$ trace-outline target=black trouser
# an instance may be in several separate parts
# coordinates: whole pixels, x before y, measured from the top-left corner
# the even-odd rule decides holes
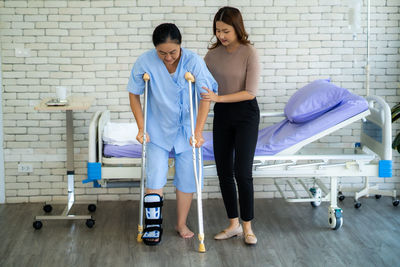
[[[258,134],[258,129],[260,118],[260,113],[256,98],[252,100],[233,103],[216,103],[214,107],[213,138],[213,145],[215,158],[221,191],[227,214],[230,219],[238,217],[237,197],[236,186],[234,178],[235,177],[239,194],[240,216],[243,221],[251,221],[254,217],[254,193],[252,171],[252,167]]]

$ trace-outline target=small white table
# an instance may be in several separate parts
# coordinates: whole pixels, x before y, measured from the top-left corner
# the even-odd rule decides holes
[[[61,215],[51,215],[35,216],[35,220],[32,226],[36,229],[40,229],[42,226],[41,220],[86,220],[86,224],[89,228],[93,227],[95,222],[92,217],[92,215],[73,215],[69,213],[74,203],[79,204],[90,204],[87,209],[93,213],[96,209],[96,202],[75,201],[74,192],[74,152],[73,129],[73,111],[81,111],[89,109],[94,99],[95,98],[82,96],[72,96],[68,98],[68,104],[63,106],[49,106],[45,104],[51,98],[43,99],[34,109],[38,111],[66,111],[66,129],[67,161],[68,193],[68,201]],[[43,209],[46,213],[50,213],[52,209],[51,204],[65,204],[65,202],[53,201],[51,202],[46,202]]]

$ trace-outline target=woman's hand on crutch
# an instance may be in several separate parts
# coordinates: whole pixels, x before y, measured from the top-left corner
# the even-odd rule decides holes
[[[136,135],[136,140],[142,144],[143,144],[144,128],[144,115],[143,113],[139,95],[135,95],[129,92],[129,96],[131,109],[133,113],[139,130],[137,136]],[[150,142],[150,138],[148,133],[146,133],[146,142]]]
[[[139,129],[138,133],[136,137],[136,140],[142,144],[143,144],[144,128],[144,115],[143,113],[139,95],[135,95],[131,93],[129,95],[131,109],[134,115],[137,125]],[[148,133],[146,133],[146,142],[150,142],[150,138]]]
[[[144,133],[144,131],[139,129],[139,131],[136,137],[136,140],[142,144],[143,144],[144,138],[143,139]],[[146,143],[150,142],[150,137],[148,133],[146,133]]]
[[[197,117],[196,126],[194,131],[195,147],[199,148],[203,145],[205,141],[202,134],[207,117],[209,109],[210,103],[209,101],[200,100],[198,116]],[[190,138],[190,145],[192,145],[192,138]]]
[[[202,132],[195,132],[195,137],[194,135],[195,142],[195,146],[196,148],[200,148],[204,143],[205,141],[203,137]],[[191,146],[192,146],[192,139],[191,137],[189,141]]]

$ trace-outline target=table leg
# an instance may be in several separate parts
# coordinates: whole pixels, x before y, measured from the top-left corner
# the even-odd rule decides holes
[[[68,190],[68,203],[65,216],[66,215],[67,215],[72,207],[74,203],[74,152],[73,131],[73,120],[72,111],[67,109],[66,114],[66,122],[67,154],[67,168]]]
[[[67,173],[68,185],[67,183],[68,191],[68,200],[67,205],[63,211],[61,215],[55,215],[35,216],[35,221],[33,225],[35,229],[40,229],[42,225],[41,220],[75,220],[79,220],[86,219],[86,225],[91,228],[94,224],[94,220],[93,220],[91,215],[70,215],[69,213],[75,202],[74,191],[74,152],[73,129],[73,117],[72,110],[66,110],[66,136],[67,140],[66,144],[67,148],[67,162],[66,160],[67,168]],[[81,202],[80,200],[79,204],[95,204],[92,202]],[[56,202],[47,203],[46,201],[46,206],[49,206],[49,204],[61,204]]]

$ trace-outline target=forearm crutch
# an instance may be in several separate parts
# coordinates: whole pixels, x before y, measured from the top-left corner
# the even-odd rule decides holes
[[[142,151],[141,170],[140,193],[139,219],[137,241],[142,243],[143,227],[143,218],[144,210],[143,212],[144,202],[144,193],[145,173],[146,153],[147,135],[146,137],[147,131],[147,103],[148,89],[148,85],[150,78],[149,74],[144,72],[143,79],[145,83],[144,95],[143,114],[144,118],[143,127],[143,138]]]
[[[205,252],[204,237],[203,221],[202,198],[202,191],[201,187],[202,183],[202,165],[201,148],[197,149],[198,154],[196,157],[196,149],[195,145],[197,141],[195,139],[194,129],[195,127],[194,123],[192,85],[195,81],[194,76],[190,72],[186,72],[185,78],[188,82],[189,95],[190,111],[191,128],[192,154],[193,159],[194,175],[196,183],[197,202],[198,218],[198,223],[199,231],[198,238],[200,242],[198,250],[200,252]],[[197,94],[195,94],[195,102],[196,110],[198,110],[198,103]],[[197,166],[199,170],[199,174],[197,171]]]

